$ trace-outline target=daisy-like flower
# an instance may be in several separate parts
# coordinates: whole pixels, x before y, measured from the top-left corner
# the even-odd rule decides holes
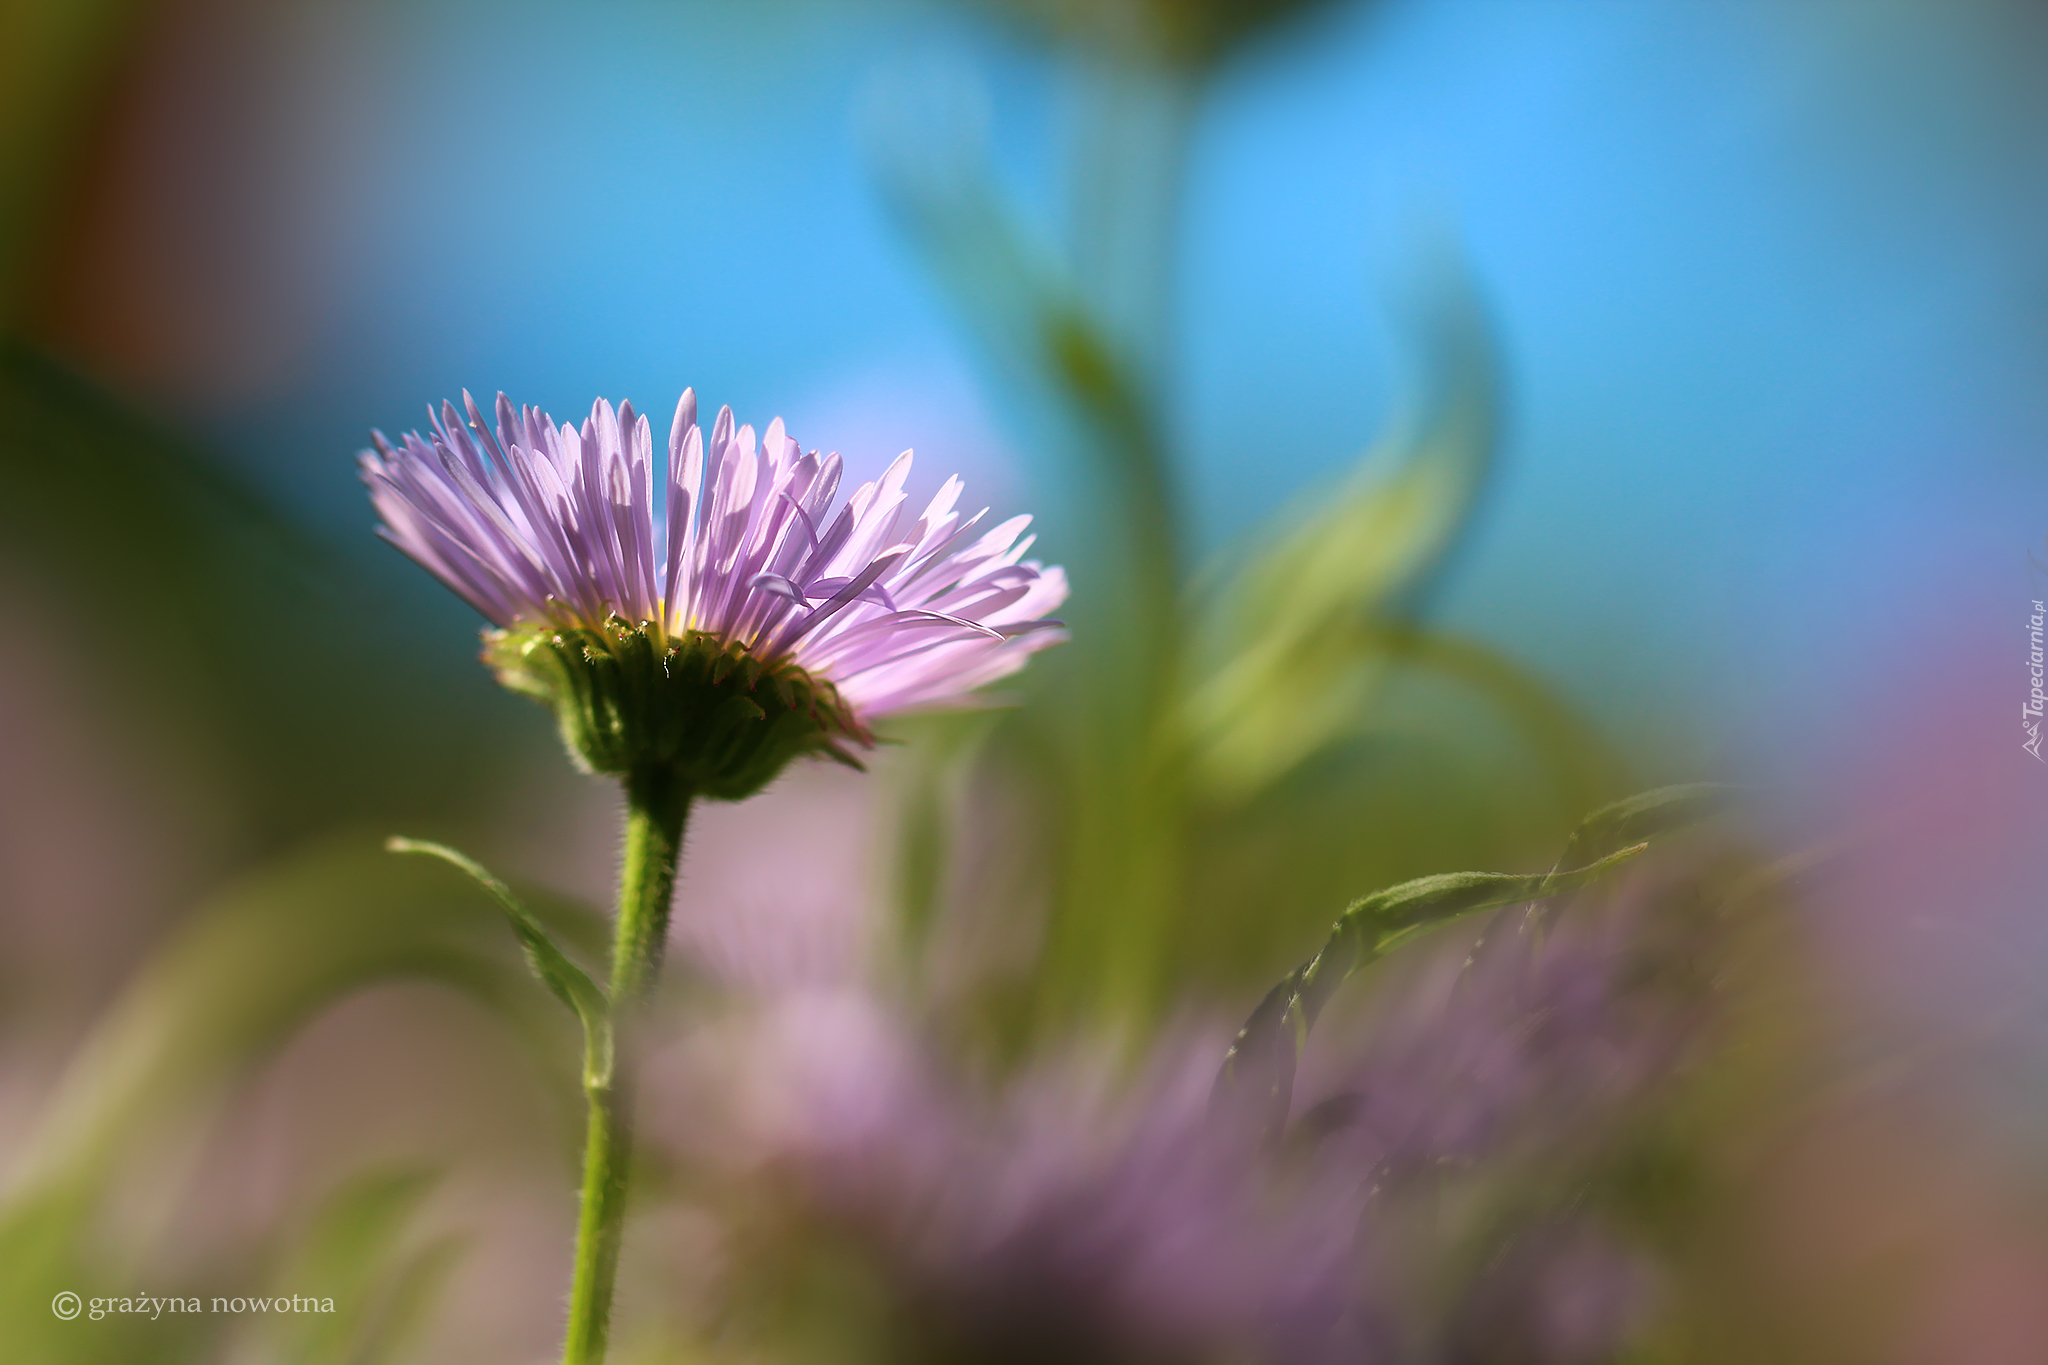
[[[951,477],[917,518],[908,517],[903,486],[912,462],[909,451],[833,511],[842,465],[838,454],[804,453],[777,417],[760,436],[721,408],[707,446],[697,425],[695,392],[684,391],[670,432],[666,473],[657,489],[649,421],[630,406],[597,401],[580,430],[498,396],[494,434],[467,393],[462,414],[445,402],[427,434],[407,433],[396,447],[379,432],[360,466],[387,538],[492,621],[485,655],[504,683],[553,705],[572,753],[594,772],[626,772],[650,764],[678,768],[697,794],[733,800],[752,793],[801,752],[852,758],[845,746],[870,744],[869,721],[889,712],[950,702],[1023,666],[1031,653],[1064,637],[1049,613],[1067,596],[1064,572],[1028,559],[1027,515],[976,532],[987,512],[965,517],[957,507],[964,485]]]

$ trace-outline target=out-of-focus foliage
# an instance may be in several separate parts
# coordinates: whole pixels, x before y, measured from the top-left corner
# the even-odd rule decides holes
[[[1323,0],[993,0],[981,0],[1019,20],[1050,41],[1097,47],[1123,59],[1162,60],[1198,69],[1220,60],[1239,44],[1275,24],[1318,6]]]
[[[481,890],[422,876],[423,865],[392,859],[361,833],[305,849],[250,875],[191,918],[126,989],[80,1049],[42,1114],[0,1203],[0,1335],[43,1360],[175,1359],[188,1332],[226,1330],[220,1319],[173,1319],[86,1332],[54,1318],[48,1305],[60,1290],[125,1282],[124,1268],[149,1263],[163,1248],[109,1242],[99,1230],[109,1213],[101,1206],[127,1169],[190,1134],[227,1091],[320,1011],[364,987],[409,978],[441,981],[484,1002],[530,1039],[542,1073],[563,1097],[565,1130],[574,1127],[575,1047],[553,1009],[543,1009],[511,948],[499,911]],[[431,1279],[383,1293],[392,1303],[376,1311],[360,1297],[321,1330],[327,1333],[384,1333],[410,1312],[401,1296],[429,1292]],[[346,1226],[318,1234],[306,1256],[349,1276],[367,1294],[386,1272],[361,1263],[372,1247],[349,1247]],[[156,1292],[247,1294],[251,1282],[227,1277],[242,1266],[185,1269],[202,1280],[188,1288],[157,1283]],[[590,926],[571,910],[558,912],[558,931],[571,941],[587,941]],[[360,1238],[382,1239],[377,1224],[399,1216],[394,1205],[381,1214],[332,1215],[373,1219]],[[123,1334],[127,1358],[104,1354],[114,1334]],[[434,1249],[417,1268],[424,1271],[448,1254]]]
[[[463,1248],[458,1240],[444,1235],[414,1246],[407,1239],[408,1226],[435,1182],[432,1172],[395,1170],[367,1173],[336,1190],[311,1221],[299,1246],[282,1263],[274,1290],[301,1296],[312,1286],[334,1301],[335,1313],[286,1319],[275,1348],[278,1357],[309,1365],[346,1365],[393,1360],[407,1347],[442,1290],[450,1267]]]
[[[997,1080],[936,1050],[900,1003],[864,989],[772,991],[739,999],[683,1084],[707,1117],[668,1134],[710,1177],[684,1196],[729,1230],[705,1349],[713,1359],[988,1361],[1461,1360],[1589,1361],[1623,1358],[1684,1296],[1663,1275],[1721,1189],[1702,1148],[1736,1089],[1723,1062],[1730,980],[1752,983],[1770,910],[1751,860],[1719,838],[1661,839],[1658,854],[1589,887],[1551,916],[1506,909],[1478,932],[1448,926],[1372,967],[1371,987],[1332,1004],[1341,1024],[1316,1035],[1297,1113],[1276,1133],[1255,1094],[1209,1087],[1221,1041],[1184,1018],[1171,1023],[1140,1068],[1083,1048],[1049,1050]],[[1473,883],[1453,877],[1419,889],[1439,909]],[[1662,811],[1700,813],[1704,792],[1664,793]],[[1419,894],[1410,886],[1371,899],[1383,905]],[[1542,893],[1540,874],[1514,891]]]
[[[989,749],[1037,777],[1050,883],[1019,889],[1050,900],[1041,955],[996,1027],[1009,1036],[1063,1028],[1075,1018],[1141,1023],[1190,982],[1241,990],[1291,955],[1284,945],[1357,887],[1443,867],[1513,860],[1619,789],[1623,779],[1595,736],[1533,678],[1478,646],[1432,633],[1419,618],[1425,587],[1459,538],[1491,467],[1500,398],[1483,306],[1454,262],[1419,273],[1408,332],[1419,374],[1411,418],[1363,460],[1346,485],[1206,577],[1197,592],[1180,545],[1176,459],[1160,405],[1171,388],[1161,327],[1171,304],[1093,287],[1098,273],[1166,291],[1181,151],[1193,105],[1151,76],[1110,65],[1086,78],[1112,90],[1089,103],[1111,127],[1090,126],[1074,164],[1076,204],[1113,203],[1154,235],[1088,216],[1067,254],[1033,237],[957,119],[941,117],[906,90],[875,119],[882,181],[896,209],[954,299],[1031,438],[1061,455],[1068,495],[1053,515],[1074,527],[1074,641],[1026,684],[1040,701],[988,738]],[[1379,705],[1405,680],[1412,703],[1477,700],[1494,729]],[[1394,798],[1405,836],[1358,840],[1349,831],[1374,827],[1376,797]],[[908,857],[930,863],[930,823]]]
[[[223,787],[246,836],[259,843],[286,839],[371,812],[435,812],[466,800],[503,750],[484,744],[474,701],[499,704],[486,685],[460,699],[439,688],[419,619],[366,593],[351,562],[306,534],[224,473],[211,458],[18,342],[0,342],[0,516],[7,568],[33,590],[49,594],[77,624],[78,637],[105,640],[92,653],[132,725],[183,738],[208,780]]]
[[[1482,910],[1527,904],[1532,922],[1549,909],[1540,903],[1589,886],[1649,847],[1649,841],[1726,807],[1728,794],[1717,786],[1698,784],[1650,791],[1592,812],[1575,830],[1554,870],[1543,874],[1444,873],[1417,879],[1355,900],[1336,920],[1323,947],[1270,991],[1235,1040],[1219,1077],[1219,1091],[1238,1104],[1246,1099],[1270,1110],[1267,1125],[1276,1133],[1286,1125],[1299,1055],[1321,1011],[1342,982],[1416,935]]]
[[[136,15],[147,7],[132,0],[79,0],[61,5],[14,0],[0,7],[0,328],[15,325],[34,281],[33,254],[53,228],[57,207],[70,187],[69,174],[124,43],[132,36]]]
[[[1441,557],[1465,522],[1489,468],[1496,389],[1483,319],[1473,301],[1457,296],[1462,282],[1452,275],[1437,285],[1452,296],[1416,329],[1437,381],[1447,388],[1425,411],[1414,432],[1397,435],[1361,463],[1344,488],[1324,491],[1285,520],[1269,545],[1227,581],[1200,641],[1202,675],[1188,703],[1187,723],[1199,779],[1224,802],[1242,801],[1364,722],[1372,687],[1400,657],[1386,636],[1422,577]]]

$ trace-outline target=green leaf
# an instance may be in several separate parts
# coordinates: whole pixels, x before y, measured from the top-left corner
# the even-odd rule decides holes
[[[1290,1112],[1294,1074],[1309,1031],[1334,991],[1353,974],[1417,934],[1472,913],[1556,895],[1590,884],[1649,846],[1645,843],[1621,850],[1590,865],[1569,871],[1537,874],[1452,873],[1418,878],[1355,901],[1334,923],[1324,947],[1267,994],[1232,1044],[1218,1080],[1218,1095],[1254,1093],[1267,1108],[1268,1129],[1278,1134]]]
[[[366,1287],[378,1264],[389,1256],[406,1227],[439,1179],[430,1169],[403,1167],[375,1171],[350,1179],[327,1197],[306,1230],[288,1275],[302,1277],[306,1284],[331,1285],[348,1292]],[[351,1292],[348,1297],[359,1301],[363,1295]]]
[[[459,1249],[457,1239],[441,1236],[409,1250],[405,1237],[437,1179],[433,1173],[415,1168],[373,1172],[350,1181],[328,1198],[312,1222],[301,1245],[274,1287],[283,1294],[312,1294],[332,1300],[333,1311],[283,1318],[280,1357],[301,1365],[367,1365],[392,1358],[423,1318]]]
[[[614,1061],[614,1046],[609,1004],[604,991],[554,943],[538,920],[524,908],[501,881],[472,859],[446,845],[394,836],[384,845],[389,852],[432,856],[455,866],[490,893],[498,903],[525,950],[534,973],[562,1003],[576,1013],[583,1027],[585,1043],[584,1082],[588,1088],[602,1088],[610,1083]]]
[[[1321,1010],[1344,980],[1417,934],[1474,912],[1548,899],[1586,886],[1647,849],[1651,841],[1724,811],[1736,788],[1703,782],[1655,789],[1609,804],[1584,819],[1572,835],[1557,866],[1545,874],[1453,873],[1414,879],[1355,901],[1336,921],[1323,948],[1268,992],[1234,1040],[1217,1081],[1217,1098],[1247,1096],[1264,1107],[1267,1131],[1276,1136],[1284,1129],[1291,1108],[1292,1088],[1300,1053]]]
[[[18,588],[49,604],[54,622],[81,603],[110,604],[88,619],[118,617],[119,625],[57,646],[77,651],[76,666],[104,677],[108,723],[169,736],[250,847],[279,848],[346,820],[390,820],[396,798],[413,817],[462,804],[511,756],[497,728],[520,708],[474,667],[470,634],[397,557],[366,536],[335,546],[279,511],[216,456],[14,338],[0,336],[0,537],[21,570]]]
[[[147,961],[77,1050],[19,1148],[0,1207],[0,1337],[20,1359],[70,1360],[70,1346],[43,1348],[51,1325],[69,1342],[92,1341],[50,1316],[50,1296],[89,1284],[102,1203],[128,1160],[179,1140],[231,1084],[289,1039],[307,1020],[358,989],[395,980],[433,980],[456,987],[500,1013],[523,1033],[542,1035],[557,1017],[538,1015],[538,998],[504,949],[499,911],[470,887],[429,892],[357,831],[304,847],[242,878],[183,922]]]
[[[1585,809],[1623,783],[1622,766],[1600,734],[1562,697],[1532,671],[1481,643],[1394,622],[1368,628],[1372,638],[1361,647],[1383,653],[1388,666],[1413,668],[1464,691],[1503,720],[1540,766],[1547,784],[1557,793],[1559,813]],[[1377,728],[1370,720],[1357,728],[1366,735]],[[1560,865],[1585,862],[1586,857],[1566,857]]]
[[[1555,867],[1564,868],[1606,855],[1617,848],[1677,832],[1726,811],[1738,789],[1725,784],[1692,783],[1653,789],[1618,800],[1593,812],[1577,825]],[[1523,928],[1537,939],[1541,936],[1549,907],[1533,906]]]
[[[1417,417],[1396,428],[1337,490],[1321,490],[1282,521],[1287,527],[1227,585],[1204,627],[1205,656],[1222,662],[1191,691],[1184,718],[1200,776],[1214,795],[1239,801],[1269,784],[1329,742],[1355,729],[1366,702],[1390,663],[1380,632],[1444,557],[1463,528],[1491,466],[1496,436],[1497,372],[1488,329],[1468,284],[1448,270],[1418,319],[1430,389]]]
[[[1698,783],[1669,786],[1642,792],[1605,806],[1586,817],[1572,834],[1558,865],[1564,867],[1603,855],[1625,845],[1664,835],[1720,814],[1728,808],[1739,788],[1724,784]]]

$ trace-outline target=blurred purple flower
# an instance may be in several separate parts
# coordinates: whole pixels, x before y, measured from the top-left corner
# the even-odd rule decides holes
[[[1506,1361],[1566,1365],[1611,1359],[1654,1308],[1657,1277],[1647,1259],[1618,1242],[1586,1202],[1630,1141],[1631,1125],[1700,1040],[1708,1015],[1672,961],[1684,948],[1659,936],[1657,922],[1669,891],[1637,891],[1602,913],[1589,908],[1551,923],[1508,912],[1464,951],[1419,957],[1352,1021],[1326,1020],[1303,1073],[1306,1108],[1292,1131],[1298,1160],[1325,1180],[1354,1181],[1366,1191],[1353,1295],[1334,1357],[1391,1361]],[[1417,1302],[1440,1305],[1432,1317]]]
[[[1539,942],[1507,933],[1472,952],[1425,959],[1378,1002],[1363,1040],[1335,1016],[1310,1073],[1312,1104],[1279,1150],[1261,1150],[1250,1118],[1212,1109],[1209,1094],[1223,1037],[1172,1029],[1134,1082],[1112,1063],[1072,1054],[1037,1064],[995,1091],[961,1082],[890,1009],[852,987],[772,996],[705,1052],[723,1072],[674,1119],[708,1160],[765,1179],[858,1249],[900,1310],[903,1358],[918,1360],[1413,1362],[1508,1360],[1564,1365],[1610,1358],[1656,1305],[1653,1265],[1610,1233],[1585,1193],[1701,1023],[1692,1001],[1647,967],[1638,914],[1571,917]]]
[[[1632,1253],[1586,1218],[1563,1217],[1518,1230],[1459,1296],[1434,1355],[1445,1360],[1501,1365],[1599,1365],[1611,1361],[1656,1308],[1658,1279],[1653,1266],[1641,1253]]]
[[[1341,1312],[1355,1207],[1341,1213],[1281,1196],[1253,1157],[1255,1133],[1211,1115],[1207,1096],[1226,1033],[1180,1033],[1135,1082],[1120,1076],[1112,1063],[1072,1055],[1035,1067],[991,1096],[946,1074],[896,1018],[867,995],[805,992],[773,1002],[745,1028],[746,1051],[727,1052],[726,1103],[715,1110],[735,1125],[712,1141],[712,1160],[780,1178],[819,1223],[853,1240],[885,1280],[914,1340],[905,1347],[911,1359],[998,1361],[1190,1361],[1208,1359],[1221,1347],[1250,1349],[1306,1316],[1326,1326]]]
[[[1345,1150],[1351,1164],[1377,1173],[1500,1157],[1504,1151],[1579,1140],[1673,1066],[1702,1022],[1680,995],[1659,988],[1648,971],[1642,914],[1575,915],[1545,934],[1516,914],[1504,914],[1467,952],[1422,959],[1405,979],[1394,982],[1367,1022],[1363,1047],[1328,1029],[1304,1059],[1302,1129]]]
[[[379,432],[360,464],[386,537],[500,627],[521,623],[597,627],[611,614],[675,635],[696,632],[741,645],[761,663],[791,662],[827,682],[863,717],[951,699],[1022,667],[1029,654],[1063,637],[1048,613],[1067,596],[1063,570],[1026,560],[1028,516],[1015,517],[969,540],[986,511],[964,519],[955,507],[964,486],[949,478],[919,519],[905,525],[903,487],[912,459],[908,451],[830,517],[842,467],[839,455],[804,454],[776,418],[760,438],[721,408],[707,451],[696,423],[695,392],[685,390],[671,429],[663,511],[656,508],[650,428],[645,415],[599,400],[580,430],[498,396],[494,440],[474,400],[464,394],[467,421],[445,402],[427,437],[409,431],[396,448]]]

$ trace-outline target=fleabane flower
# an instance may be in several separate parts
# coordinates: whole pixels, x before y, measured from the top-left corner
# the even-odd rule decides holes
[[[494,433],[466,392],[463,413],[445,402],[426,434],[408,432],[396,447],[377,432],[360,465],[385,536],[488,618],[485,656],[503,683],[552,705],[570,750],[591,771],[617,773],[665,765],[679,770],[694,793],[728,800],[750,795],[797,755],[816,751],[850,761],[849,748],[872,744],[869,722],[892,711],[957,702],[976,687],[1020,669],[1031,653],[1064,637],[1050,613],[1067,595],[1064,571],[1028,559],[1027,515],[980,530],[985,513],[961,514],[962,482],[950,477],[920,516],[908,517],[903,486],[912,462],[908,451],[834,510],[842,460],[801,450],[777,417],[760,436],[721,408],[707,446],[698,427],[694,391],[684,391],[671,428],[665,477],[657,490],[649,420],[630,406],[597,401],[580,429],[498,396]]]

